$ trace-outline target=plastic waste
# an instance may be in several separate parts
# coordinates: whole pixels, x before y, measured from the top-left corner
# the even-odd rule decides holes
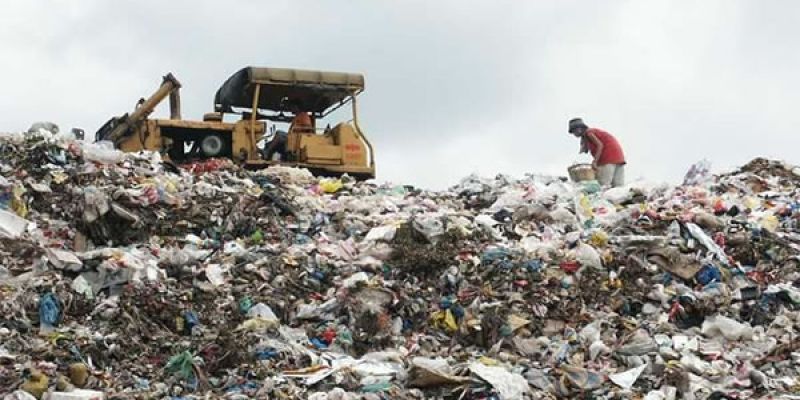
[[[420,217],[413,219],[412,224],[413,228],[431,242],[444,233],[444,226],[441,219],[434,217]]]
[[[469,381],[469,378],[455,375],[446,360],[439,358],[413,357],[410,362],[409,379],[409,385],[420,388],[435,387],[443,385],[451,385],[464,383]]]
[[[61,306],[59,301],[55,294],[51,292],[47,292],[39,299],[39,308],[40,328],[43,333],[49,333],[60,323],[62,315],[61,314]]]
[[[599,341],[601,337],[601,330],[603,321],[599,320],[586,325],[585,327],[580,330],[578,334],[581,340],[585,344],[590,344]]]
[[[647,338],[640,338],[642,337],[634,339],[630,342],[618,348],[615,353],[626,356],[639,356],[654,353],[658,351],[658,347],[654,340]]]
[[[8,394],[6,394],[3,398],[3,400],[36,400],[37,398],[31,394],[25,391],[21,390],[17,390],[13,392]]]
[[[49,395],[48,399],[51,400],[103,400],[106,398],[104,393],[102,392],[91,390],[78,389],[68,392],[54,392]]]
[[[688,186],[694,186],[699,185],[706,181],[710,179],[710,175],[711,163],[707,160],[704,159],[692,165],[687,172],[685,176],[683,181],[683,185]]]
[[[781,396],[796,390],[798,278],[798,168],[758,159],[739,170],[712,177],[696,186],[636,184],[595,193],[595,186],[545,176],[470,178],[448,190],[428,190],[341,178],[342,188],[330,196],[307,170],[281,167],[250,171],[230,162],[211,160],[176,166],[149,152],[123,154],[120,163],[104,164],[82,158],[82,144],[55,137],[46,140],[0,134],[0,209],[16,220],[26,214],[18,229],[9,229],[1,217],[0,242],[0,344],[0,385],[4,394],[24,384],[36,392],[68,393],[81,383],[114,397],[171,398],[310,398],[332,400],[456,397],[490,399],[510,397],[535,398],[681,398]],[[45,335],[37,336],[39,298],[49,292],[55,293],[63,318]],[[85,382],[69,372],[74,362],[84,367]],[[34,377],[19,373],[29,367],[41,371]]]
[[[220,264],[208,264],[205,269],[206,276],[211,283],[216,286],[223,285],[226,281],[225,275],[225,271]]]
[[[652,390],[646,394],[643,400],[675,400],[677,391],[675,387],[662,386],[661,390]]]
[[[193,369],[194,365],[197,361],[191,353],[187,351],[185,351],[170,358],[164,369],[170,373],[174,374],[183,379],[191,379],[194,375],[194,371]]]
[[[381,383],[366,384],[361,387],[360,391],[366,393],[373,393],[386,392],[392,389],[393,385],[388,382],[379,382]]]
[[[618,205],[624,203],[632,199],[632,194],[630,189],[626,187],[617,187],[615,188],[610,188],[603,192],[602,195],[603,198],[613,204]]]
[[[602,260],[600,254],[591,246],[587,244],[583,243],[579,243],[575,250],[575,260],[582,266],[588,267],[596,269],[603,269]]]
[[[349,277],[342,281],[342,286],[346,288],[354,288],[360,284],[365,283],[369,281],[369,275],[364,272],[357,272]]]
[[[556,251],[556,246],[552,243],[543,241],[537,237],[533,236],[528,236],[520,241],[521,248],[525,250],[528,254],[533,255],[542,255],[546,254],[550,252]]]
[[[720,270],[716,267],[712,265],[705,265],[698,271],[695,277],[698,283],[705,286],[713,282],[721,282],[722,276]]]
[[[671,340],[672,342],[672,347],[677,351],[681,352],[685,350],[693,351],[697,351],[699,348],[699,344],[697,338],[690,338],[684,335],[674,335]]]
[[[253,330],[259,330],[274,329],[281,325],[281,321],[275,313],[269,306],[263,303],[259,303],[249,308],[247,312],[247,317],[251,319],[246,321],[236,329]]]
[[[17,238],[24,233],[29,222],[23,218],[20,217],[14,213],[0,209],[0,237]]]
[[[602,374],[582,368],[569,365],[563,365],[559,368],[564,372],[564,376],[570,384],[581,390],[593,390],[603,386],[604,378]]]
[[[796,305],[800,305],[800,289],[788,283],[778,283],[776,284],[769,285],[765,293],[766,294],[778,296],[785,296],[786,299]]]
[[[394,225],[390,225],[372,228],[365,237],[365,241],[391,241],[395,236],[397,229]]]
[[[514,209],[526,202],[525,198],[528,193],[523,190],[512,189],[505,193],[500,196],[491,206],[488,211],[492,213],[498,212],[503,209]]]
[[[83,155],[87,160],[103,164],[115,164],[121,162],[124,158],[124,153],[114,148],[113,143],[106,141],[98,141],[100,142],[88,143],[84,143],[82,146]]]
[[[28,214],[28,208],[27,204],[23,198],[23,196],[26,191],[24,187],[20,185],[15,185],[12,190],[12,196],[10,204],[11,209],[21,218],[26,218]]]
[[[724,227],[723,221],[719,218],[711,214],[703,212],[697,212],[694,218],[694,222],[699,226],[703,228],[712,232],[716,232],[720,230]]]
[[[583,193],[588,194],[594,194],[599,192],[602,190],[602,186],[596,180],[593,180],[589,181],[579,182]]]
[[[82,261],[73,253],[66,251],[55,249],[47,249],[48,260],[58,269],[73,271],[79,271],[82,269],[83,265]]]
[[[624,389],[629,390],[631,389],[642,373],[649,365],[645,364],[638,367],[622,372],[613,374],[609,374],[608,379]]]
[[[763,229],[770,232],[776,232],[780,222],[776,216],[772,215],[766,215],[760,219],[759,224],[761,227]]]
[[[754,332],[752,327],[746,324],[741,323],[733,319],[719,315],[707,317],[703,323],[701,330],[703,335],[709,337],[723,337],[728,340],[752,340]]]
[[[320,189],[325,193],[333,194],[337,192],[343,188],[343,184],[341,180],[337,179],[331,179],[329,180],[324,180],[319,183]]]
[[[26,133],[31,134],[35,134],[52,136],[57,135],[60,131],[59,126],[55,123],[48,121],[40,121],[32,124]]]
[[[269,306],[263,303],[257,303],[250,308],[247,312],[247,316],[251,318],[261,318],[266,320],[273,321],[279,323],[279,319],[273,311]]]
[[[589,347],[589,359],[593,361],[593,360],[597,359],[598,356],[611,353],[611,349],[606,344],[599,340],[594,340]]]
[[[569,226],[573,226],[579,224],[579,219],[570,211],[563,207],[557,207],[552,211],[550,213],[550,217],[555,223]]]
[[[728,262],[727,257],[723,250],[714,242],[712,238],[705,233],[698,225],[691,223],[687,223],[686,226],[691,236],[697,240],[710,252],[715,255],[718,261],[726,266]]]
[[[594,230],[591,235],[589,241],[592,246],[597,247],[603,247],[607,246],[609,241],[609,237],[607,233],[601,230]]]
[[[682,367],[687,371],[697,375],[704,375],[710,373],[712,369],[712,364],[701,359],[693,354],[688,353],[684,353],[681,357],[679,362]]]
[[[488,366],[478,362],[474,362],[468,366],[470,371],[482,379],[488,382],[498,391],[501,400],[521,399],[524,394],[529,392],[527,380],[523,376],[509,372],[503,368],[498,366]]]

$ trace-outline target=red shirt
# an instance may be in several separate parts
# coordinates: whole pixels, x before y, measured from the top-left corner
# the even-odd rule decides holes
[[[301,132],[306,132],[310,131],[313,132],[313,122],[311,118],[307,112],[298,112],[293,119],[290,127],[290,131],[297,130]]]
[[[614,164],[618,165],[626,163],[623,151],[619,143],[614,136],[607,132],[596,128],[589,128],[586,132],[583,140],[584,140],[590,152],[596,159],[598,165]],[[597,146],[587,136],[593,134],[603,145],[603,153],[598,155],[597,152]]]

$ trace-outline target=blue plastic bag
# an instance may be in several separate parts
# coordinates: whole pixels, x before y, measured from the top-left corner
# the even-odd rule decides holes
[[[715,282],[721,282],[722,278],[720,270],[716,266],[708,264],[704,266],[696,274],[695,278],[700,284],[704,286],[710,283]]]
[[[187,331],[191,331],[195,326],[199,326],[200,324],[198,315],[193,311],[188,310],[184,312],[184,318],[186,326]]]
[[[42,296],[39,303],[39,315],[41,327],[50,329],[58,325],[61,321],[62,314],[60,303],[54,293],[50,292]]]

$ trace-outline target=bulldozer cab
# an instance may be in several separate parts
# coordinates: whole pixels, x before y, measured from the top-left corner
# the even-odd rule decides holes
[[[282,138],[283,156],[281,163],[308,168],[320,175],[338,175],[345,173],[364,178],[374,178],[374,158],[372,146],[362,133],[358,123],[356,98],[364,89],[364,77],[360,74],[289,69],[247,67],[235,73],[220,87],[215,96],[214,109],[221,119],[226,114],[238,114],[243,121],[248,121],[254,127],[249,131],[256,132],[255,125],[267,120],[273,127],[264,131],[274,133],[265,137],[268,141],[263,147],[268,148],[278,128],[286,132]],[[333,124],[319,122],[344,105],[352,108],[352,120]],[[259,160],[251,159],[247,162],[252,166],[276,163],[267,157],[263,149],[253,151],[262,155]],[[292,124],[302,117],[308,117],[310,124]],[[253,144],[262,138],[254,138]]]

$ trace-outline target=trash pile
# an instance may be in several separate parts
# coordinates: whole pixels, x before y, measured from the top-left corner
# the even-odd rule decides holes
[[[311,176],[306,170],[279,167],[247,172],[227,161],[213,160],[178,167],[162,161],[157,153],[124,154],[101,144],[66,140],[34,133],[0,138],[0,391],[9,399],[259,398],[333,400],[354,399],[518,399],[585,398],[703,399],[796,398],[800,388],[800,234],[796,226],[800,217],[800,168],[760,158],[732,173],[712,176],[705,165],[693,168],[682,186],[635,184],[603,191],[595,182],[575,184],[559,177],[527,176],[521,179],[468,177],[446,192]]]

